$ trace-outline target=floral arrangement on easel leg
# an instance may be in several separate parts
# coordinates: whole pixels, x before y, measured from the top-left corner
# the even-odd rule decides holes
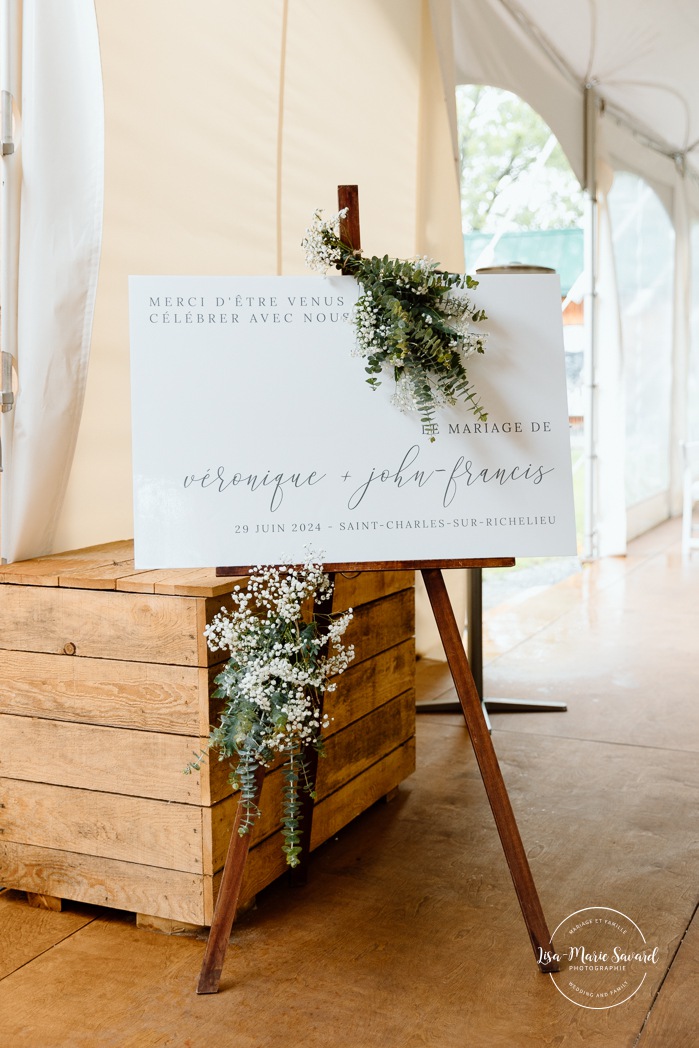
[[[232,593],[233,609],[219,612],[204,631],[211,650],[228,650],[231,656],[215,680],[214,697],[225,700],[219,723],[211,732],[208,745],[218,751],[219,759],[234,759],[230,782],[239,791],[242,814],[239,831],[241,836],[250,832],[260,813],[257,803],[256,770],[272,764],[281,753],[285,757],[282,825],[283,849],[289,866],[298,866],[301,849],[300,793],[304,791],[315,797],[308,764],[309,749],[323,753],[322,731],[330,725],[322,710],[323,693],[334,691],[336,684],[329,679],[342,673],[354,656],[354,646],[344,646],[340,640],[352,618],[352,608],[340,615],[307,612],[317,595],[329,600],[332,590],[330,579],[310,553],[303,567],[285,565],[255,568],[244,591],[237,585]],[[203,754],[188,766],[187,771],[200,770]]]
[[[466,371],[466,359],[474,353],[483,353],[486,333],[472,331],[471,325],[487,319],[484,310],[477,310],[464,291],[477,287],[478,282],[469,276],[440,270],[437,263],[424,257],[409,261],[373,256],[366,259],[339,238],[339,223],[348,214],[346,208],[326,221],[318,210],[302,242],[308,267],[324,273],[333,266],[356,278],[363,290],[354,310],[358,354],[366,358],[367,381],[374,389],[379,386],[382,373],[392,374],[396,384],[393,402],[403,411],[420,411],[422,424],[430,431],[437,407],[463,400],[481,422],[487,419]]]

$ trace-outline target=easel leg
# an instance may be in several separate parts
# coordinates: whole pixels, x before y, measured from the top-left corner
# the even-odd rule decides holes
[[[484,720],[478,693],[467,659],[460,630],[457,625],[441,571],[437,569],[422,569],[422,574],[452,675],[488,798],[538,965],[543,972],[557,971],[557,965],[542,962],[542,957],[553,952],[549,932],[490,735]]]
[[[240,837],[239,830],[243,811],[239,807],[236,815],[206,949],[197,988],[197,994],[208,994],[218,992],[221,974],[240,894],[246,861],[250,845],[250,833]],[[256,772],[256,781],[255,804],[259,801],[265,774],[264,768],[259,767]]]

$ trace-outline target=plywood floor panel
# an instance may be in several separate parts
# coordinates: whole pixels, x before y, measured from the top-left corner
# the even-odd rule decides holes
[[[0,981],[5,978],[90,923],[96,915],[84,907],[78,907],[62,912],[28,906],[24,893],[9,891],[0,891]],[[3,992],[0,987],[0,999]]]
[[[637,1048],[695,1048],[699,1039],[699,1020],[697,1005],[697,989],[699,985],[699,918],[696,914],[683,940],[641,1034]]]
[[[546,713],[492,713],[492,723],[498,730],[537,735],[541,734],[699,753],[699,705],[697,698],[697,628],[696,595],[699,590],[699,555],[686,564],[673,548],[607,579],[601,590],[596,583],[596,564],[553,588],[576,596],[569,607],[552,594],[548,600],[548,621],[530,615],[530,607],[547,599],[538,593],[528,600],[506,606],[486,619],[486,633],[495,636],[501,651],[491,652],[484,669],[485,697],[514,697],[530,699],[560,699],[569,705],[566,715]],[[456,699],[446,663],[418,663],[418,676],[430,699]],[[532,621],[538,625],[525,642],[518,635]]]

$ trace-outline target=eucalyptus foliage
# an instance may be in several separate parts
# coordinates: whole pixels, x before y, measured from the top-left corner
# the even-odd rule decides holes
[[[354,656],[353,646],[345,647],[340,640],[352,617],[352,608],[339,616],[313,610],[314,597],[321,596],[326,607],[333,589],[328,576],[310,556],[300,569],[287,565],[255,568],[245,589],[236,586],[232,596],[234,608],[221,610],[204,631],[211,650],[228,650],[231,655],[215,681],[214,697],[224,701],[220,720],[209,736],[209,746],[218,751],[220,760],[233,759],[234,765],[229,781],[240,791],[241,810],[240,835],[249,833],[259,815],[257,781],[258,769],[267,767],[284,754],[283,827],[283,851],[290,866],[297,866],[301,849],[301,791],[315,796],[309,768],[309,752],[323,752],[322,730],[328,726],[328,717],[322,713],[322,696],[337,686],[329,678],[341,674]],[[200,770],[203,753],[188,766],[187,771]]]
[[[366,259],[339,239],[339,222],[346,210],[324,221],[319,210],[303,241],[307,264],[313,269],[324,271],[333,266],[356,278],[363,291],[354,309],[358,353],[366,359],[367,383],[377,389],[384,374],[392,375],[396,384],[393,401],[403,411],[419,411],[424,426],[431,427],[437,407],[463,400],[480,421],[488,419],[466,370],[466,359],[473,353],[484,353],[485,333],[473,331],[472,326],[486,319],[485,311],[475,308],[465,292],[478,286],[470,276],[440,270],[437,263],[426,258],[405,261],[375,256]]]

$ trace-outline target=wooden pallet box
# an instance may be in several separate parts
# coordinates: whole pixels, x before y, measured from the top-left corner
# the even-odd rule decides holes
[[[237,580],[216,578],[214,571],[134,571],[132,543],[110,544],[0,568],[0,885],[38,894],[99,904],[189,924],[210,925],[237,801],[228,783],[229,765],[212,757],[197,774],[185,775],[183,769],[204,744],[215,715],[209,695],[223,654],[208,652],[202,630],[224,603]],[[317,847],[414,771],[414,600],[412,572],[366,573],[351,579],[338,577],[333,609],[356,609],[346,640],[356,646],[356,658],[327,699],[326,709],[332,719],[319,769],[312,846]],[[285,870],[280,831],[281,772],[267,774],[241,898],[243,904]]]

